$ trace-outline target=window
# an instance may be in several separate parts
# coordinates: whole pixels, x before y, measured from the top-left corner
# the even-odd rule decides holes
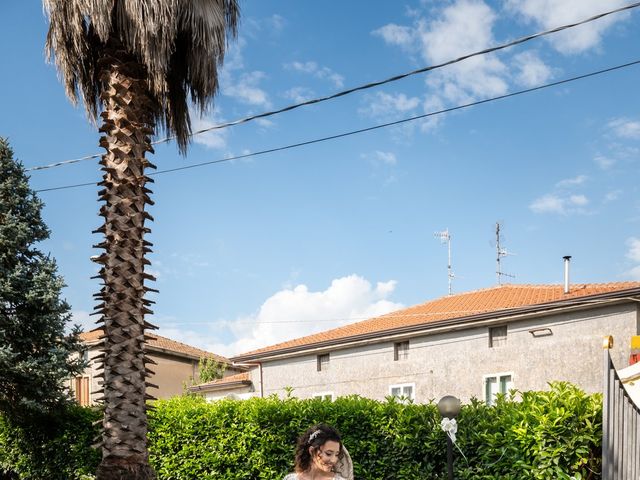
[[[319,399],[325,401],[333,401],[333,392],[322,392],[318,393],[315,393],[311,396],[315,399]]]
[[[329,369],[330,354],[326,354],[318,355],[317,358],[317,371],[325,371]]]
[[[406,403],[415,400],[415,386],[414,382],[409,384],[403,384],[391,385],[389,388],[389,395],[393,397],[398,398],[401,402]]]
[[[409,349],[409,341],[405,341],[401,342],[394,343],[394,361],[403,360],[408,359]]]
[[[509,390],[513,388],[512,375],[511,373],[504,373],[500,374],[484,375],[484,396],[485,402],[489,405],[494,405],[497,394],[505,394],[509,392]]]
[[[505,345],[507,341],[507,327],[505,324],[504,326],[492,327],[489,328],[489,347],[493,348]]]

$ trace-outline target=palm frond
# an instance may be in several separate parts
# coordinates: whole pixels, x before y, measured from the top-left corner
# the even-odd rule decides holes
[[[159,0],[153,1],[131,0],[43,0],[45,10],[51,21],[46,42],[47,59],[54,60],[69,98],[75,103],[81,98],[90,117],[95,120],[101,108],[100,99],[103,87],[99,79],[103,66],[100,61],[109,41],[114,39],[145,68],[150,95],[159,107],[153,119],[163,125],[167,133],[176,136],[181,152],[186,149],[190,131],[188,98],[203,111],[218,90],[218,68],[223,62],[227,39],[237,33],[239,9],[237,0]]]

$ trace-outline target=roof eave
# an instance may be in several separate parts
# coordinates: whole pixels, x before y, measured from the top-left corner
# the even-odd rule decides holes
[[[199,361],[202,357],[197,355],[184,352],[181,352],[152,345],[147,342],[145,348],[149,351],[153,351],[179,357],[186,358],[192,360]],[[223,363],[228,367],[234,367],[229,359],[220,358],[220,357],[213,354],[208,354],[217,361]],[[86,341],[82,341],[87,347],[91,348],[96,346],[100,346],[102,340],[96,339]]]
[[[201,392],[210,391],[225,390],[236,387],[243,386],[251,386],[253,381],[247,380],[241,380],[222,384],[208,385],[196,385],[188,387],[187,390],[193,392]]]

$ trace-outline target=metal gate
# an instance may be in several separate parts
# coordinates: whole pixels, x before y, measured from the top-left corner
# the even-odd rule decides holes
[[[635,404],[626,391],[614,366],[610,354],[610,350],[613,346],[613,338],[609,336],[604,339],[604,378],[603,401],[603,428],[602,451],[602,480],[640,480],[640,447],[638,431],[640,424],[640,408]]]

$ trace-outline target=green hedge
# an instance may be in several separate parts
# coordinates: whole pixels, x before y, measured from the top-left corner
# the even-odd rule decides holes
[[[186,396],[158,402],[150,417],[150,456],[159,480],[256,479],[277,480],[292,469],[293,451],[297,435],[316,422],[333,424],[341,433],[354,461],[356,479],[444,479],[446,460],[445,437],[440,428],[440,418],[435,405],[405,405],[392,400],[380,402],[354,396],[339,398],[335,401],[259,398],[244,401],[224,400],[208,404],[199,397]],[[517,393],[516,399],[501,397],[494,407],[475,401],[463,407],[459,419],[457,443],[461,451],[455,450],[455,479],[546,479],[600,479],[601,395],[587,395],[574,386],[564,383],[555,383],[550,391]],[[59,429],[60,436],[50,439],[23,431],[19,434],[0,421],[0,467],[20,473],[20,479],[76,479],[93,470],[99,458],[88,450],[88,435],[78,433],[93,431],[90,422],[98,414],[84,409],[85,414],[66,419],[75,423]],[[16,439],[20,440],[7,452],[2,451]],[[57,468],[64,468],[65,474],[55,473]]]
[[[49,480],[79,480],[96,471],[101,454],[91,447],[99,429],[91,424],[100,419],[101,413],[96,409],[89,409],[71,405],[56,412],[55,416],[45,415],[31,418],[20,423],[13,423],[0,415],[0,479]]]

